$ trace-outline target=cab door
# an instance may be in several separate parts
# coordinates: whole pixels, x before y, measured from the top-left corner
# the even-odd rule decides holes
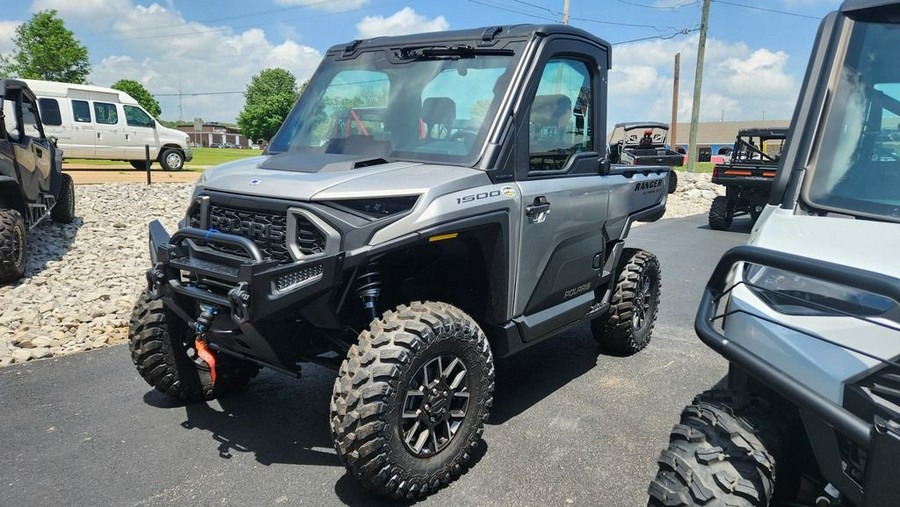
[[[120,160],[125,158],[125,138],[124,121],[121,120],[118,105],[110,102],[92,101],[95,124],[96,141],[95,146],[95,158],[102,159]]]
[[[514,308],[514,315],[520,316],[520,332],[526,341],[537,338],[584,316],[594,299],[593,292],[599,282],[605,255],[604,223],[608,208],[609,186],[604,176],[600,174],[603,139],[596,138],[594,125],[605,121],[605,112],[601,110],[608,61],[605,49],[578,40],[559,38],[547,43],[538,60],[538,67],[526,92],[527,102],[520,108],[517,135],[517,183],[522,199],[522,210]]]
[[[76,99],[72,98],[70,102],[73,116],[73,124],[71,140],[63,145],[64,154],[67,159],[74,158],[86,158],[90,159],[95,158],[97,135],[90,103],[88,100]]]
[[[145,146],[149,145],[151,160],[155,159],[158,153],[157,145],[159,147],[158,133],[155,120],[145,111],[141,107],[130,105],[122,105],[125,119],[124,133],[125,139],[125,160],[144,160],[146,156]]]

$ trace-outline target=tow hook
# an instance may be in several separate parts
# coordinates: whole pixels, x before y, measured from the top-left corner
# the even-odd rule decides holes
[[[217,308],[213,306],[201,305],[201,313],[197,318],[194,324],[196,338],[194,346],[198,356],[202,360],[208,365],[210,373],[210,379],[213,386],[215,385],[216,377],[216,361],[215,356],[212,351],[208,348],[205,339],[205,333],[210,327],[217,313]]]

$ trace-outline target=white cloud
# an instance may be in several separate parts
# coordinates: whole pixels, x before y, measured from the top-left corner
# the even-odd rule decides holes
[[[181,118],[187,120],[198,116],[210,121],[232,122],[243,108],[244,98],[240,93],[215,95],[191,95],[195,93],[226,92],[243,92],[252,76],[269,67],[282,67],[293,73],[299,83],[310,77],[322,56],[315,48],[302,45],[290,38],[279,44],[272,42],[264,31],[258,28],[237,31],[227,26],[214,26],[185,20],[181,13],[171,7],[153,3],[148,6],[136,5],[130,0],[82,0],[77,3],[66,0],[36,0],[34,9],[57,8],[69,27],[88,26],[103,34],[90,38],[92,42],[117,48],[114,54],[94,63],[89,79],[95,85],[108,86],[120,79],[133,79],[140,82],[153,94],[177,95],[181,91]],[[175,96],[159,96],[163,119],[172,120],[179,118],[179,98]],[[85,2],[102,13],[115,13],[89,19],[83,15]]]
[[[12,41],[12,39],[15,35],[15,30],[21,23],[20,21],[0,20],[0,55],[10,53],[15,49],[15,45]]]
[[[788,54],[763,48],[752,48],[743,43],[727,43],[711,37],[707,43],[701,99],[701,119],[705,121],[732,120],[786,119],[791,116],[799,91],[799,77],[787,72]],[[642,120],[670,121],[671,116],[674,57],[675,52],[681,52],[681,67],[679,88],[679,121],[689,121],[692,103],[698,37],[694,36],[678,45],[670,41],[652,41],[616,46],[613,51],[613,66],[609,78],[609,123]]]
[[[417,13],[411,7],[405,7],[399,11],[388,17],[378,16],[366,16],[356,25],[358,37],[363,38],[368,38],[380,36],[401,35],[424,32],[444,31],[450,27],[444,16],[439,16],[431,20]]]
[[[276,4],[284,6],[299,6],[312,7],[326,11],[337,12],[346,11],[362,7],[369,4],[369,0],[275,0]]]

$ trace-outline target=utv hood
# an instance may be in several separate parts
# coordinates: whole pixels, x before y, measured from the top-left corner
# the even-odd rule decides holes
[[[885,274],[900,279],[900,264],[896,261],[900,246],[900,224],[889,222],[797,214],[792,210],[776,208],[762,218],[754,227],[748,244],[774,250]]]
[[[249,158],[227,163],[208,169],[197,183],[197,190],[205,189],[231,193],[299,201],[379,196],[423,194],[430,188],[456,180],[462,185],[477,184],[488,177],[485,173],[475,169],[450,166],[438,166],[413,162],[389,162],[369,156],[296,153],[287,153]]]

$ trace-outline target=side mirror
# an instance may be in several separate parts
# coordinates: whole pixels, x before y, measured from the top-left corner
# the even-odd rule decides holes
[[[151,118],[149,126],[152,128],[156,128],[156,120]]]
[[[599,161],[599,174],[604,175],[609,174],[611,167],[611,163],[608,158],[604,158]]]
[[[52,146],[57,147],[58,147],[58,137],[56,136],[49,136],[48,140]]]

